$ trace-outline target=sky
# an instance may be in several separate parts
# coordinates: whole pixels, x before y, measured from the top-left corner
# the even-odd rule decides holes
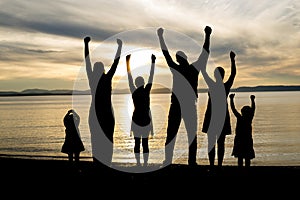
[[[212,29],[211,42],[211,49],[207,71],[211,71],[219,65],[225,68],[225,79],[230,74],[230,65],[229,52],[233,50],[236,54],[237,75],[233,87],[265,85],[299,85],[300,71],[300,0],[250,0],[189,0],[185,1],[177,0],[113,0],[109,1],[99,0],[87,0],[83,1],[75,0],[0,0],[0,91],[20,91],[31,88],[48,89],[67,89],[82,88],[78,82],[86,82],[86,77],[83,53],[83,38],[88,35],[92,38],[90,45],[92,62],[102,61],[108,70],[111,65],[117,48],[116,38],[120,38],[124,42],[120,61],[114,79],[114,86],[120,88],[127,87],[125,59],[126,54],[132,54],[131,64],[136,76],[141,74],[146,77],[150,70],[151,53],[157,57],[154,81],[159,85],[171,85],[171,75],[160,49],[156,30],[160,27],[165,29],[164,35],[167,45],[174,60],[176,50],[183,50],[187,55],[190,62],[196,59],[202,48],[205,26],[209,25]],[[199,88],[206,86],[200,74],[199,79]]]

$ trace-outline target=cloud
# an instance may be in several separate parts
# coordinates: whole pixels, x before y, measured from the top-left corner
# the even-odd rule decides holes
[[[205,26],[210,25],[213,29],[211,40],[211,51],[210,60],[213,64],[212,68],[218,65],[224,66],[229,73],[230,68],[229,51],[236,51],[239,77],[234,84],[256,84],[254,80],[260,81],[284,83],[294,82],[300,76],[300,72],[296,69],[300,64],[299,54],[300,42],[300,2],[296,0],[284,0],[275,3],[271,0],[262,1],[256,0],[250,1],[238,0],[198,1],[190,0],[186,1],[174,0],[160,1],[156,0],[106,1],[85,0],[84,2],[67,0],[61,1],[42,1],[38,0],[24,1],[18,0],[14,1],[4,0],[0,4],[0,32],[1,36],[0,57],[0,65],[3,70],[0,79],[16,78],[16,74],[35,77],[46,76],[70,79],[83,64],[83,37],[89,34],[92,38],[91,49],[95,49],[99,45],[106,50],[94,58],[100,59],[109,65],[115,53],[116,44],[115,39],[120,36],[124,42],[124,54],[132,48],[139,49],[151,48],[156,51],[160,51],[156,31],[157,27],[164,27],[166,41],[172,56],[178,50],[185,50],[191,62],[197,58],[202,46]],[[276,73],[283,74],[282,78],[267,79],[257,75],[261,69],[267,72],[271,72],[276,69]],[[166,68],[163,58],[158,58],[162,67]],[[44,67],[42,72],[36,73],[40,67]],[[281,76],[274,73],[268,73],[276,77]]]
[[[0,80],[0,91],[11,91],[7,87],[9,84],[11,89],[12,87],[14,91],[18,91],[19,92],[24,90],[27,89],[37,88],[42,89],[50,89],[48,90],[57,89],[72,89],[73,87],[73,81],[68,80],[64,79],[54,78],[38,78],[22,77],[22,78],[6,80]]]

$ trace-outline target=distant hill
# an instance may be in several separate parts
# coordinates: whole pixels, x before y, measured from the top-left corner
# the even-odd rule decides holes
[[[300,86],[289,86],[279,85],[275,85],[273,86],[262,86],[246,87],[239,87],[235,89],[232,89],[233,92],[252,92],[269,91],[300,91]]]
[[[244,86],[236,88],[231,89],[231,92],[258,92],[275,91],[300,91],[300,86],[290,86],[278,85],[274,85],[272,86],[256,86],[250,87]],[[198,92],[201,93],[207,92],[207,89],[198,89]]]
[[[0,96],[26,96],[51,95],[64,95],[81,94],[89,94],[89,91],[82,91],[64,90],[54,90],[36,89],[27,89],[20,92],[10,91],[0,91]]]
[[[35,89],[27,89],[20,92],[10,91],[0,91],[0,96],[25,96],[46,95],[89,95],[91,91],[87,90],[82,90],[84,91],[76,90],[55,90]],[[300,91],[300,86],[295,85],[295,86],[274,85],[272,86],[259,86],[249,87],[245,86],[232,89],[230,90],[233,92],[255,92],[276,91]],[[154,88],[151,93],[171,93],[170,89],[166,88]],[[115,94],[128,94],[130,90],[126,89],[121,89],[123,90],[113,90],[114,95]],[[207,92],[207,89],[198,89],[198,93],[203,93]]]

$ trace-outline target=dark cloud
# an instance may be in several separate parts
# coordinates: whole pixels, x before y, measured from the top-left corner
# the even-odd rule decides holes
[[[4,13],[0,13],[0,18],[5,20],[0,20],[0,26],[19,31],[39,32],[49,34],[57,35],[61,36],[78,38],[82,38],[87,35],[93,36],[97,40],[104,40],[118,32],[108,30],[104,30],[98,27],[94,27],[93,25],[88,24],[80,24],[75,22],[65,21],[64,20],[58,21],[54,21],[50,19],[47,21],[40,21],[37,19],[33,20],[29,20],[25,18],[19,18],[10,14]]]
[[[51,50],[47,50],[33,49],[25,49],[30,52],[42,54],[53,53],[60,53],[64,51],[57,51]]]
[[[53,50],[48,50],[42,49],[42,46],[31,44],[25,42],[19,43],[21,42],[12,43],[14,42],[8,42],[2,41],[0,48],[0,60],[9,64],[9,62],[24,62],[24,64],[28,62],[28,60],[34,60],[37,62],[53,63],[74,64],[78,65],[78,63],[82,62],[82,58],[77,56],[71,55],[69,51]],[[79,55],[82,52],[78,52],[78,54]],[[77,53],[73,53],[76,55]]]

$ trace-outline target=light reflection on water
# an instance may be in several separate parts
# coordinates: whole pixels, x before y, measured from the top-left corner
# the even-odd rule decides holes
[[[91,151],[89,129],[87,120],[90,103],[90,95],[73,96],[76,104],[72,105],[72,96],[34,96],[0,97],[0,154],[38,156],[48,156],[54,159],[67,159],[65,154],[60,152],[61,147],[64,140],[64,127],[62,121],[63,117],[67,111],[73,106],[77,111],[81,117],[80,131],[86,150],[81,155],[83,159],[91,160]],[[257,107],[253,122],[253,128],[254,148],[257,156],[252,161],[252,165],[300,165],[300,126],[298,122],[300,118],[300,92],[259,92],[250,94],[256,94],[256,103]],[[114,114],[116,119],[114,153],[113,162],[135,163],[133,151],[134,141],[129,135],[131,114],[133,109],[131,97],[128,93],[128,95],[113,95]],[[170,99],[170,94],[151,94],[151,107],[154,123],[155,136],[149,140],[150,150],[149,163],[161,163],[164,158],[164,144],[166,135],[167,117]],[[207,147],[206,134],[201,132],[201,127],[206,104],[207,96],[205,93],[200,93],[198,103],[198,149],[197,160],[198,164],[208,165],[207,154]],[[181,123],[175,147],[174,158],[174,163],[187,163],[187,151],[188,147],[184,123]],[[231,152],[233,145],[234,132],[236,120],[230,111],[233,131],[233,134],[226,137],[226,147],[225,152],[224,165],[236,165],[237,160],[231,156]],[[236,107],[239,111],[243,105],[250,104],[249,97],[250,93],[236,93]]]

